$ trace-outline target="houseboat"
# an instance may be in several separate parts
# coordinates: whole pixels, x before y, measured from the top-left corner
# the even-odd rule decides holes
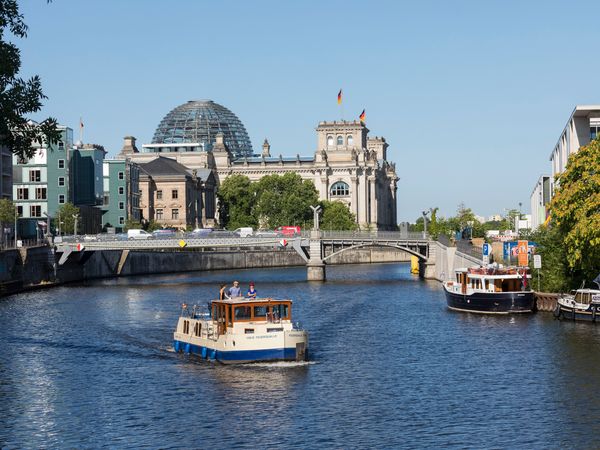
[[[531,277],[528,267],[510,267],[490,266],[486,267],[462,268],[455,271],[455,279],[443,282],[448,308],[453,310],[470,312],[499,314],[522,313],[534,311],[535,303],[534,293],[528,289]]]
[[[557,301],[557,306],[554,312],[555,317],[560,319],[564,318],[566,319],[588,321],[595,322],[600,321],[600,275],[593,281],[597,284],[599,289],[581,288],[574,291],[569,295],[559,297]]]
[[[211,301],[209,313],[200,313],[201,307],[183,305],[174,336],[174,349],[178,352],[182,352],[225,363],[242,363],[264,361],[304,361],[308,359],[308,335],[306,331],[294,326],[292,322],[292,301],[268,298],[256,299],[240,298]]]

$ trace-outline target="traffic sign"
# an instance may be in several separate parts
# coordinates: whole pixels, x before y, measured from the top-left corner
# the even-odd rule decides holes
[[[483,265],[485,265],[489,264],[489,256],[487,255],[483,255],[482,261],[483,263]]]
[[[487,243],[484,243],[482,248],[483,256],[489,256],[491,252],[491,245]]]
[[[537,254],[533,256],[534,268],[538,269],[542,268],[542,262],[541,255]]]

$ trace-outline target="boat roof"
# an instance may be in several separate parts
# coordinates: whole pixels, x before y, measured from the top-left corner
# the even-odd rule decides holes
[[[576,292],[579,293],[587,293],[596,294],[600,294],[600,290],[598,289],[587,288],[583,288],[581,289],[577,289]]]
[[[212,303],[228,304],[237,305],[246,305],[254,303],[277,302],[287,302],[291,303],[292,301],[289,299],[260,298],[254,298],[237,297],[221,300],[213,300]]]

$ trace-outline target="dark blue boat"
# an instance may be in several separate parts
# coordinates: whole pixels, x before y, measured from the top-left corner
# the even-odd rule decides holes
[[[535,299],[534,294],[529,288],[529,280],[531,276],[527,267],[475,267],[455,270],[455,279],[443,283],[448,307],[453,310],[468,312],[504,314],[533,312],[535,308]]]

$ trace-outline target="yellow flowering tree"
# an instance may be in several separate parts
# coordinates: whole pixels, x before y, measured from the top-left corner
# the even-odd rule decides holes
[[[568,265],[571,270],[578,272],[587,280],[593,279],[600,271],[600,139],[596,139],[586,146],[580,148],[578,152],[570,156],[565,170],[558,178],[558,188],[550,206],[552,224],[558,227],[563,235]]]

